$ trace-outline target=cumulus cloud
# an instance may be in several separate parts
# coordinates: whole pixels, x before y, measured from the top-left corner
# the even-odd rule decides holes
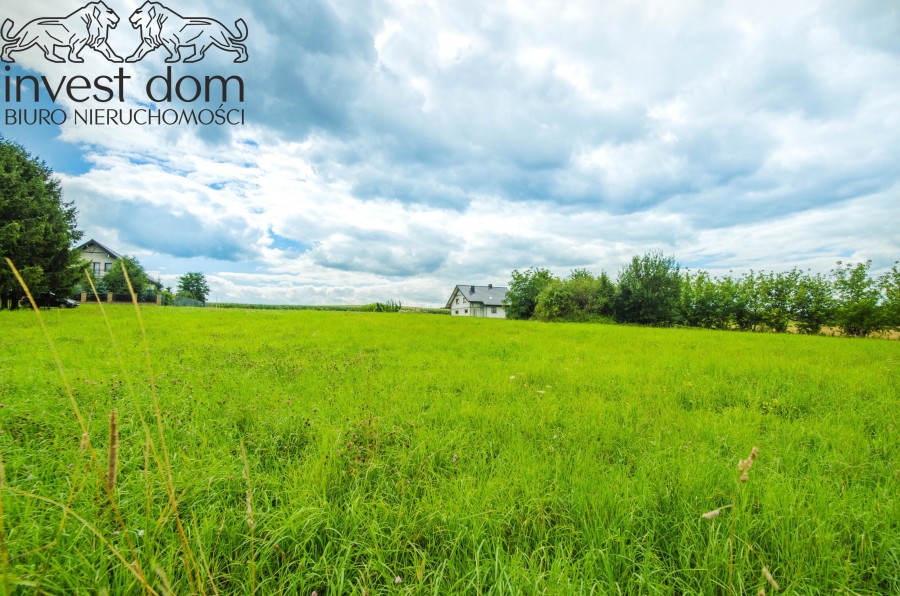
[[[900,239],[888,223],[900,220],[900,172],[894,163],[900,150],[899,22],[890,3],[828,0],[786,5],[774,2],[629,2],[505,3],[306,0],[298,4],[208,1],[191,4],[190,15],[213,15],[227,24],[243,17],[250,31],[248,64],[232,64],[232,55],[212,49],[203,63],[175,66],[178,75],[215,72],[242,77],[246,86],[246,126],[198,130],[188,127],[65,127],[45,133],[80,151],[80,165],[63,175],[67,199],[75,200],[88,235],[144,258],[172,276],[175,268],[209,264],[213,290],[233,300],[328,303],[396,299],[435,305],[455,283],[505,283],[512,269],[542,265],[561,275],[578,266],[615,272],[634,254],[659,248],[694,266],[715,269],[811,267],[826,271],[837,258],[864,255],[884,267],[900,254]],[[125,56],[137,40],[126,19],[139,1],[113,2],[123,20],[111,41]],[[17,54],[20,66],[58,77],[76,66],[47,64],[36,50]],[[66,1],[51,0],[34,15],[26,4],[10,8],[16,22],[71,10]],[[140,81],[165,68],[159,51],[128,70]],[[98,73],[111,67],[93,52],[78,72]],[[147,104],[139,93],[132,93],[130,105]]]

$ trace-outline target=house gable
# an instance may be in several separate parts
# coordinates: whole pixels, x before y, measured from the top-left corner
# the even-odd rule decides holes
[[[451,315],[466,316],[484,316],[496,318],[505,318],[505,310],[502,305],[506,295],[507,288],[493,285],[483,286],[478,286],[466,284],[458,284],[454,289],[444,308],[451,309]],[[456,303],[458,298],[460,302]],[[460,310],[464,312],[456,312]]]

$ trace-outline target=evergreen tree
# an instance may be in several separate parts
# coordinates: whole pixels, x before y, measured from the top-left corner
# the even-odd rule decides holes
[[[59,182],[45,163],[30,155],[20,146],[0,137],[0,258],[9,258],[21,273],[33,294],[52,292],[62,296],[70,294],[80,274],[80,257],[72,248],[82,235],[77,229],[76,211],[72,203],[64,203]],[[23,291],[6,262],[0,259],[0,308],[15,308]]]

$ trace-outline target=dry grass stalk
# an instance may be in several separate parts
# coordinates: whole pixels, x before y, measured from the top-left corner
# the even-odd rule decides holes
[[[107,484],[110,491],[114,490],[116,482],[118,459],[118,429],[117,410],[113,409],[110,414],[109,427],[109,451],[107,473]]]
[[[726,505],[722,507],[705,513],[701,515],[701,519],[711,519],[716,517],[721,514],[723,510],[728,508],[733,505]]]
[[[252,498],[252,490],[249,466],[243,439],[240,444],[241,452],[241,457],[243,461],[243,465],[242,476],[247,484],[246,497],[246,507],[247,523],[250,529],[250,562],[251,584],[251,594],[255,594],[255,522],[253,517]]]
[[[766,567],[762,567],[762,572],[765,577],[767,581],[775,590],[779,590],[780,588],[778,584],[774,579],[772,575]]]
[[[749,471],[758,455],[758,447],[753,447],[749,456],[745,459],[739,461],[738,470],[742,473],[740,477],[740,482],[744,483],[749,480]]]

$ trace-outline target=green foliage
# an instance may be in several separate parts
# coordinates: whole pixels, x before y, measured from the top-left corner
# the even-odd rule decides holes
[[[550,321],[595,321],[612,316],[615,287],[605,272],[597,277],[585,269],[576,269],[563,281],[553,278],[539,294],[533,317],[539,320]]]
[[[52,172],[44,163],[26,152],[23,148],[0,137],[0,308],[15,308],[22,290],[3,258],[9,258],[18,269],[34,294],[48,291],[63,296],[70,295],[79,275],[79,256],[71,247],[83,234],[77,230],[76,211],[72,203],[63,202],[59,181],[53,177]]]
[[[205,303],[210,291],[205,275],[201,272],[188,272],[178,278],[177,294],[189,297]]]
[[[401,303],[390,300],[385,303],[377,302],[363,306],[359,309],[364,312],[399,312],[402,307]]]
[[[574,269],[568,278],[560,281],[545,270],[513,272],[513,299],[508,301],[518,307],[517,318],[528,311],[529,298],[538,287],[532,318],[544,321],[589,321],[604,320],[613,314],[618,322],[660,325],[679,324],[715,329],[786,332],[793,325],[799,333],[818,334],[826,326],[837,325],[845,335],[864,336],[900,326],[900,262],[875,280],[869,273],[871,262],[839,267],[831,272],[831,278],[802,272],[795,268],[783,273],[750,271],[737,278],[730,275],[715,279],[704,270],[680,273],[675,259],[656,252],[635,258],[621,273],[617,287],[604,272],[596,278],[586,269]]]
[[[800,277],[797,286],[792,302],[792,315],[799,331],[808,334],[816,334],[820,332],[823,326],[830,325],[833,321],[837,304],[834,297],[834,291],[831,283],[827,278],[820,274],[813,276],[807,274]]]
[[[130,294],[127,282],[122,270],[123,262],[136,295],[141,295],[145,289],[152,285],[143,267],[136,257],[130,256],[124,256],[114,261],[109,271],[106,272],[102,279],[103,285],[106,291],[115,295],[126,295]]]
[[[576,313],[580,312],[572,295],[572,288],[569,284],[554,278],[544,286],[537,298],[533,318],[544,321],[561,320],[574,320]]]
[[[885,326],[896,330],[900,330],[900,267],[896,261],[891,269],[880,278],[878,282],[883,294],[883,313]]]
[[[680,319],[682,323],[690,326],[712,328],[727,328],[731,325],[729,315],[726,309],[727,305],[722,298],[721,286],[704,271],[699,271],[695,273],[685,272],[681,286]]]
[[[86,434],[98,459],[79,447],[82,431],[73,419],[56,366],[32,314],[0,312],[0,447],[4,466],[2,527],[8,592],[133,594],[143,591],[129,568],[135,560],[156,593],[248,593],[275,594],[756,594],[765,584],[760,569],[767,567],[786,593],[899,594],[900,590],[900,442],[895,411],[900,374],[897,343],[768,334],[709,333],[696,330],[516,323],[485,319],[297,311],[149,308],[143,310],[161,415],[156,419],[140,332],[131,305],[105,307],[123,360],[121,369],[96,305],[44,316],[87,423]],[[158,448],[158,421],[168,442],[174,492],[191,556],[186,564],[174,512],[138,414],[145,418]],[[119,413],[119,474],[114,494],[122,525],[109,505],[104,487],[111,409]],[[755,445],[760,453],[736,498],[737,463]],[[120,560],[79,519],[83,519],[124,557]],[[48,498],[69,505],[70,513],[37,498]],[[733,503],[710,520],[700,516]],[[248,525],[248,500],[255,522]]]
[[[515,269],[512,273],[512,279],[509,284],[504,302],[504,306],[507,318],[512,319],[528,319],[533,316],[538,301],[538,297],[547,285],[556,279],[547,269],[536,269],[530,268],[522,272]]]
[[[778,273],[758,274],[757,291],[760,298],[760,318],[762,326],[765,330],[780,332],[787,332],[792,314],[792,308],[800,274],[795,268],[788,272]]]
[[[169,306],[174,304],[175,295],[167,289],[160,292],[162,296],[161,303],[162,306]]]
[[[630,264],[621,271],[618,280],[618,292],[615,303],[615,317],[618,322],[651,325],[670,325],[677,322],[679,315],[680,294],[682,281],[680,267],[673,257],[666,257],[660,252],[652,252],[641,257],[635,256]]]
[[[838,267],[832,270],[833,285],[838,301],[838,305],[835,314],[835,322],[845,335],[864,337],[871,333],[883,330],[886,326],[884,314],[880,308],[881,294],[878,282],[869,276],[871,260],[854,265],[849,263],[844,266],[838,261]]]

